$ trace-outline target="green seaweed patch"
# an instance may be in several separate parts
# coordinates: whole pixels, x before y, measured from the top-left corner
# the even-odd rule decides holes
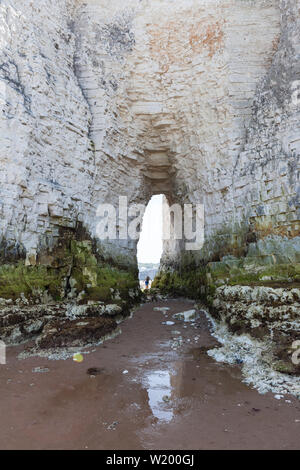
[[[285,374],[294,375],[300,375],[300,371],[299,368],[295,367],[291,361],[285,361],[281,360],[279,361],[275,361],[273,364],[273,369],[278,372]]]
[[[83,301],[93,300],[96,301],[106,301],[115,300],[115,293],[117,292],[122,300],[130,300],[129,292],[131,289],[138,290],[138,282],[136,277],[130,272],[123,271],[118,268],[107,266],[97,268],[97,281],[96,285],[86,287],[86,292],[83,297]]]
[[[212,284],[218,286],[223,284],[234,285],[256,285],[267,286],[282,284],[282,286],[293,283],[299,283],[300,279],[300,264],[270,264],[266,259],[265,266],[263,263],[261,258],[257,257],[257,263],[249,264],[246,259],[235,259],[232,257],[227,257],[218,262],[212,262],[207,265],[207,272]]]
[[[99,301],[115,301],[113,292],[118,291],[118,296],[122,299],[133,301],[129,290],[134,289],[137,293],[139,289],[137,273],[132,269],[121,269],[102,260],[98,255],[94,253],[95,247],[91,240],[76,240],[66,237],[50,252],[38,257],[38,265],[26,266],[23,260],[13,264],[7,264],[0,266],[0,298],[16,300],[24,297],[30,302],[49,300],[49,296],[56,301],[64,300],[71,292],[72,297],[77,297],[80,293],[80,297],[83,302],[90,300]]]
[[[123,270],[116,266],[112,266],[108,263],[98,258],[93,252],[93,246],[92,242],[88,240],[80,241],[72,240],[70,250],[73,258],[71,274],[72,284],[78,294],[83,292],[81,303],[89,301],[109,301],[114,300],[114,292],[118,290],[120,297],[126,299],[130,298],[128,293],[130,289],[139,289],[136,273],[131,270]]]
[[[200,267],[196,267],[192,265],[188,268],[183,269],[163,270],[158,273],[152,284],[152,289],[158,289],[163,295],[180,296],[184,296],[200,300],[212,307],[216,289],[221,285],[241,285],[275,287],[299,287],[299,264],[293,265],[277,265],[262,267],[249,271],[243,267],[243,260],[232,257],[226,257],[222,261],[209,263]]]
[[[194,269],[181,271],[173,270],[175,271],[162,271],[157,274],[152,284],[152,289],[159,289],[160,292],[165,295],[170,295],[176,297],[184,296],[197,299],[203,298],[206,294],[206,286],[207,282],[206,275],[206,271],[203,267]]]
[[[237,272],[230,272],[230,278],[228,282],[229,285],[258,285],[267,286],[278,285],[282,284],[282,286],[290,284],[296,284],[300,282],[299,268],[300,265],[282,264],[280,265],[275,265],[260,269],[255,272],[248,272],[242,269]]]
[[[33,300],[40,297],[41,292],[47,291],[51,295],[54,300],[60,300],[64,297],[66,282],[66,273],[59,269],[53,268],[46,266],[26,266],[20,262],[16,265],[4,265],[0,267],[0,298],[16,300],[23,295],[29,300]]]

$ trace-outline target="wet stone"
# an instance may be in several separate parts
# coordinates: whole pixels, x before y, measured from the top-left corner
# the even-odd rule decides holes
[[[102,368],[92,367],[87,370],[87,374],[91,376],[101,375],[104,371],[106,369]]]
[[[192,309],[193,310],[190,310],[174,314],[173,317],[174,318],[180,320],[182,320],[188,322],[192,321],[196,319],[196,310]]]
[[[37,367],[31,370],[33,371],[31,372],[36,373],[47,373],[49,372],[49,368],[43,367]]]
[[[97,342],[107,335],[113,332],[118,327],[115,321],[109,318],[103,318],[86,318],[83,320],[73,320],[57,321],[57,320],[49,322],[44,329],[43,333],[37,342],[40,349],[47,349],[61,347],[73,347],[80,346]]]

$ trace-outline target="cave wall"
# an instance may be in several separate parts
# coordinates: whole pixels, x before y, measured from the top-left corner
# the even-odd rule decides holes
[[[149,2],[113,2],[107,7],[105,2],[91,1],[79,4],[75,14],[74,28],[77,39],[76,68],[80,83],[90,107],[93,117],[91,135],[95,145],[96,164],[99,175],[93,196],[95,205],[104,198],[115,203],[120,194],[129,196],[130,202],[147,202],[152,194],[163,193],[173,202],[203,203],[205,207],[205,236],[209,243],[214,233],[231,229],[237,221],[248,225],[249,213],[237,209],[245,204],[238,194],[238,179],[233,170],[245,146],[257,87],[270,68],[280,38],[280,11],[278,2],[270,1],[246,2],[241,0],[226,2],[192,2],[188,1],[172,3],[172,12],[168,0]]]
[[[111,2],[108,8],[102,1],[79,2],[74,18],[74,29],[77,39],[76,72],[93,117],[91,134],[94,145],[97,176],[93,194],[93,206],[104,200],[117,204],[118,195],[126,195],[130,202],[147,202],[152,194],[165,193],[170,203],[203,203],[205,208],[205,247],[197,254],[180,253],[166,243],[163,263],[165,267],[188,263],[192,260],[219,261],[226,255],[242,257],[248,255],[247,263],[272,263],[272,257],[280,264],[298,261],[299,242],[298,183],[298,107],[292,103],[292,88],[299,76],[297,56],[298,34],[298,11],[294,3],[274,1],[177,2],[170,13],[170,1],[150,2]],[[136,243],[124,242],[113,246],[112,252],[128,251],[134,254]]]
[[[299,29],[300,23],[298,2],[282,1],[281,6],[281,33],[278,44],[278,49],[273,58],[271,66],[258,86],[252,108],[252,114],[243,151],[239,155],[234,170],[234,196],[236,217],[248,219],[260,243],[262,251],[266,249],[266,255],[273,254],[278,263],[299,263],[299,236],[300,232],[299,215],[299,158],[300,144],[299,121],[300,112],[299,101],[299,79],[300,75],[299,52],[300,36]],[[268,250],[267,241],[264,246],[263,240],[273,239],[273,252]]]
[[[43,1],[3,0],[0,5],[1,43],[0,85],[2,112],[0,120],[2,145],[0,150],[1,166],[1,253],[3,282],[7,284],[7,264],[11,289],[16,291],[14,265],[20,267],[25,283],[44,290],[58,276],[60,285],[50,289],[70,294],[77,282],[78,291],[99,287],[101,276],[96,267],[103,262],[135,273],[137,239],[98,243],[96,209],[100,203],[111,203],[117,208],[119,196],[127,196],[129,203],[147,203],[152,194],[164,193],[170,202],[203,203],[205,208],[205,245],[200,253],[180,253],[166,250],[163,263],[165,270],[196,266],[199,287],[230,281],[242,282],[285,279],[298,282],[299,236],[299,106],[292,103],[293,85],[299,78],[299,12],[297,4],[291,0],[248,0],[174,1],[168,0],[138,1],[73,0]],[[35,286],[44,266],[51,280]],[[22,292],[22,282],[17,291]]]
[[[89,134],[91,115],[74,71],[75,38],[70,28],[71,2],[61,1],[46,1],[30,2],[22,1],[1,1],[0,10],[1,38],[1,56],[0,75],[2,112],[0,117],[1,137],[0,157],[1,161],[1,234],[4,258],[26,254],[28,263],[35,263],[37,252],[45,245],[53,246],[58,238],[60,227],[75,228],[77,222],[83,221],[91,210],[90,195],[92,190],[94,161]]]
[[[0,153],[1,167],[0,203],[1,207],[0,225],[1,229],[0,252],[0,299],[4,307],[1,312],[3,326],[29,322],[37,315],[22,311],[15,315],[8,311],[12,302],[27,308],[28,304],[57,302],[62,300],[84,302],[95,301],[132,303],[137,287],[135,260],[125,266],[117,259],[108,259],[96,245],[92,228],[95,218],[95,208],[93,204],[93,193],[95,186],[95,146],[91,138],[92,114],[76,73],[76,59],[77,41],[73,25],[76,4],[72,1],[44,1],[28,2],[8,0],[0,3],[0,57],[0,96],[2,112],[0,117],[1,139]]]

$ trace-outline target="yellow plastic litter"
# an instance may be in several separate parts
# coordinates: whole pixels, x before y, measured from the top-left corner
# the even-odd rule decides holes
[[[73,359],[74,361],[79,363],[83,362],[84,359],[82,354],[78,353],[77,353],[73,355]]]

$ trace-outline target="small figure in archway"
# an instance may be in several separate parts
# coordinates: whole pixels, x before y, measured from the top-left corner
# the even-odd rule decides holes
[[[145,287],[147,291],[149,289],[151,280],[149,276],[148,275],[145,281]]]

